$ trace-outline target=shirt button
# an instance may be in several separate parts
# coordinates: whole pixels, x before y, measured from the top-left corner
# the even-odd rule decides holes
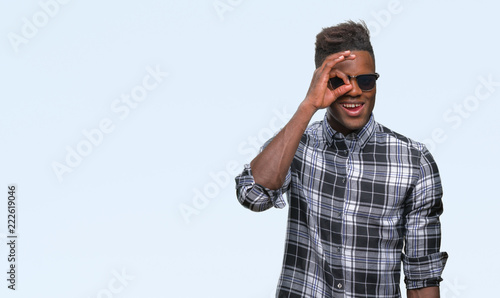
[[[337,216],[340,218],[342,217],[342,212],[338,212]]]
[[[342,284],[340,283],[336,286],[340,289],[342,288]]]
[[[337,247],[337,252],[341,252],[341,247]]]
[[[345,183],[346,182],[346,178],[343,178],[342,181],[342,183]]]

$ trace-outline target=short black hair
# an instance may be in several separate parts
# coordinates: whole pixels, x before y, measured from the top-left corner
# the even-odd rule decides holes
[[[326,57],[332,54],[347,50],[358,51],[365,51],[369,52],[375,62],[375,59],[373,49],[370,40],[369,30],[363,20],[358,23],[350,20],[343,23],[341,23],[335,26],[325,28],[316,36],[315,63],[317,68],[321,66]]]

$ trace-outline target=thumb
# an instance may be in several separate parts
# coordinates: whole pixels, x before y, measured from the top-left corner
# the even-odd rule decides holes
[[[343,96],[346,93],[350,91],[353,87],[351,84],[345,85],[347,84],[345,84],[333,90],[333,92],[336,98]]]

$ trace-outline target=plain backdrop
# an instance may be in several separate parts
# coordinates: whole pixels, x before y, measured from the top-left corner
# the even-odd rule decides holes
[[[282,262],[287,213],[287,209],[255,213],[241,207],[235,198],[234,177],[253,158],[259,146],[285,124],[306,94],[314,68],[314,38],[321,29],[348,20],[364,20],[370,27],[378,72],[377,99],[374,114],[377,121],[406,136],[426,143],[437,161],[444,185],[444,204],[442,249],[450,254],[441,289],[442,297],[493,297],[500,261],[496,256],[499,201],[498,172],[500,75],[499,4],[493,1],[422,1],[400,0],[359,1],[270,1],[256,0],[136,1],[0,0],[0,71],[1,85],[0,132],[0,189],[0,243],[7,243],[7,185],[17,185],[17,275],[16,292],[7,288],[9,246],[0,245],[0,297],[100,298],[107,297],[273,297]],[[315,115],[314,121],[323,119],[324,110]]]

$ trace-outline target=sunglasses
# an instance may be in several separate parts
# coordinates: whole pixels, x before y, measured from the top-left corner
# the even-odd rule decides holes
[[[376,85],[376,81],[379,77],[379,73],[374,73],[372,74],[364,74],[356,76],[347,76],[349,81],[354,78],[355,78],[357,83],[359,87],[362,91],[368,91],[372,90],[375,86]],[[344,81],[340,78],[338,77],[334,77],[329,80],[332,88],[335,89],[343,85],[344,85]]]

